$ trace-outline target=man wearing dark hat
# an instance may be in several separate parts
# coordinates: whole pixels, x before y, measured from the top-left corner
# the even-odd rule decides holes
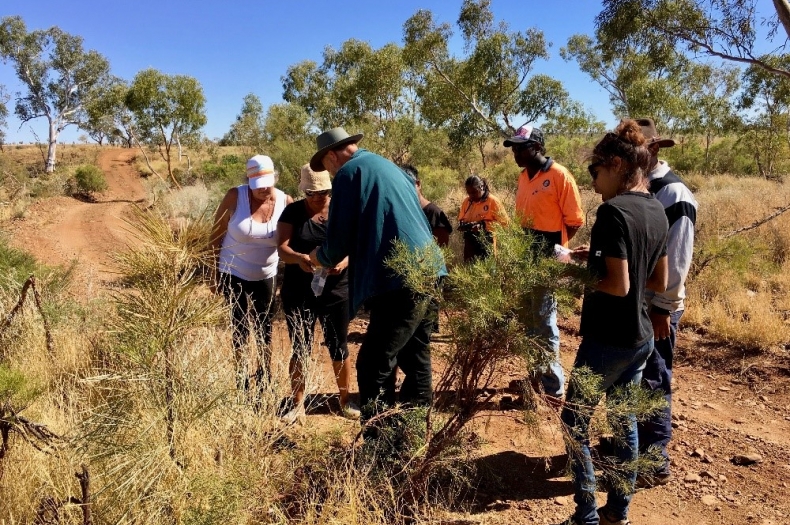
[[[643,381],[651,390],[662,390],[669,406],[665,411],[648,421],[638,423],[640,454],[653,447],[659,448],[664,458],[664,466],[648,476],[641,476],[637,483],[643,487],[666,484],[671,478],[667,446],[672,434],[671,417],[671,387],[673,356],[678,324],[684,310],[685,282],[690,266],[693,253],[695,220],[698,205],[690,190],[670,168],[666,162],[658,159],[659,149],[675,146],[675,140],[661,138],[658,134],[653,120],[649,118],[636,119],[642,129],[651,157],[648,172],[649,189],[664,207],[669,224],[667,251],[669,267],[669,279],[666,291],[662,293],[648,292],[646,296],[650,309],[650,314],[655,336],[655,350],[649,359],[643,374]]]
[[[545,143],[542,131],[528,124],[518,129],[515,135],[503,142],[503,146],[511,148],[517,165],[523,169],[519,176],[516,198],[516,212],[525,231],[533,237],[537,249],[547,256],[553,255],[555,244],[566,246],[584,222],[580,195],[574,177],[566,168],[545,155]],[[536,315],[536,333],[543,341],[546,348],[554,354],[551,364],[540,371],[540,378],[545,394],[555,399],[562,397],[564,390],[564,373],[559,361],[560,339],[557,323],[557,304],[554,295],[547,292],[534,307]]]
[[[349,268],[350,307],[352,316],[364,300],[369,310],[370,322],[358,355],[356,364],[363,418],[372,416],[378,404],[386,404],[389,397],[386,392],[392,372],[397,365],[406,376],[400,390],[400,402],[428,406],[432,400],[431,359],[428,347],[435,316],[435,302],[426,297],[417,296],[384,264],[396,240],[415,250],[436,246],[412,180],[395,163],[357,146],[363,134],[351,135],[338,126],[317,136],[317,151],[310,160],[312,170],[328,170],[333,177],[332,196],[327,223],[327,240],[309,256],[315,266],[332,267],[348,255]],[[447,273],[444,264],[440,263],[435,269],[437,279]]]

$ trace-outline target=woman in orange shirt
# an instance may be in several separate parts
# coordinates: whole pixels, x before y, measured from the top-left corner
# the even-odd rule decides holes
[[[495,245],[493,229],[493,224],[498,223],[504,226],[508,224],[509,220],[504,208],[499,199],[490,194],[489,188],[486,180],[476,175],[472,175],[465,181],[465,186],[468,197],[462,203],[458,218],[459,222],[458,230],[464,233],[464,261],[467,262],[479,257],[486,257]]]

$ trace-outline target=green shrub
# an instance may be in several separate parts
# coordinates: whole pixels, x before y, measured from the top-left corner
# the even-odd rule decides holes
[[[108,186],[103,173],[97,166],[91,165],[83,165],[76,168],[74,177],[76,193],[89,194],[105,191]]]

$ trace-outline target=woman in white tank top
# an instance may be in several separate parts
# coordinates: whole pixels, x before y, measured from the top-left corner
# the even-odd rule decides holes
[[[216,213],[210,246],[217,257],[217,272],[212,289],[221,291],[230,305],[232,313],[232,336],[237,374],[237,385],[239,389],[250,390],[249,357],[245,347],[250,331],[255,334],[258,358],[255,376],[259,390],[268,382],[271,366],[272,320],[275,312],[274,301],[277,267],[279,260],[277,250],[277,222],[285,206],[293,202],[292,198],[274,187],[276,176],[272,161],[268,156],[256,155],[247,162],[247,183],[231,189],[227,192]]]

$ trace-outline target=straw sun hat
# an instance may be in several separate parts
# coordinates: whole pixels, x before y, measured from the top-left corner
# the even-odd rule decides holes
[[[322,171],[316,172],[311,169],[310,164],[305,164],[301,169],[301,178],[299,186],[300,191],[304,192],[309,191],[313,192],[320,191],[331,190],[332,186],[329,173],[326,171]]]

